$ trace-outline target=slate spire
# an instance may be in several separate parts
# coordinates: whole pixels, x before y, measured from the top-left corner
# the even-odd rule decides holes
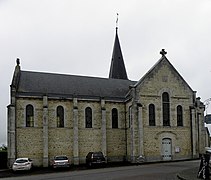
[[[113,50],[111,64],[110,69],[109,78],[120,79],[126,79],[126,80],[128,79],[125,66],[124,63],[124,62],[122,54],[120,45],[118,35],[118,27],[116,27],[116,33],[114,45]]]

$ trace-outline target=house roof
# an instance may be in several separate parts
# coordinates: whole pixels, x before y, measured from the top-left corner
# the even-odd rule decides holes
[[[56,97],[72,97],[91,98],[95,98],[102,97],[106,99],[115,99],[124,100],[126,95],[129,90],[129,86],[137,83],[134,81],[118,79],[113,79],[93,77],[82,76],[70,75],[60,74],[48,73],[38,72],[24,71],[20,71],[20,77],[18,86],[17,91],[17,95],[22,96],[26,95],[31,96],[40,96],[45,95]]]

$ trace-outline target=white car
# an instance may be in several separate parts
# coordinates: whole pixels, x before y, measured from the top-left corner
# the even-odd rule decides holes
[[[13,164],[12,169],[13,171],[26,170],[31,170],[33,166],[33,163],[31,159],[29,158],[18,158],[18,160],[17,158]]]
[[[211,147],[205,147],[205,152],[207,153],[211,153]]]

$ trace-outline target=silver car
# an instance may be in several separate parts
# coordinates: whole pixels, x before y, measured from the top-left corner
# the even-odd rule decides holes
[[[70,162],[67,156],[65,155],[61,155],[63,156],[55,156],[52,161],[51,164],[52,167],[55,168],[65,167],[69,168],[70,166]]]
[[[31,170],[33,166],[33,161],[29,158],[18,158],[18,160],[17,158],[13,164],[12,169],[14,171],[27,170]]]

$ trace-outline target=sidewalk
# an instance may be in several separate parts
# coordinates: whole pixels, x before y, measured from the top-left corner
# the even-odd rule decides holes
[[[197,174],[198,174],[199,167],[196,167],[194,168],[182,171],[177,174],[177,178],[181,180],[199,180],[199,178],[197,178]]]

